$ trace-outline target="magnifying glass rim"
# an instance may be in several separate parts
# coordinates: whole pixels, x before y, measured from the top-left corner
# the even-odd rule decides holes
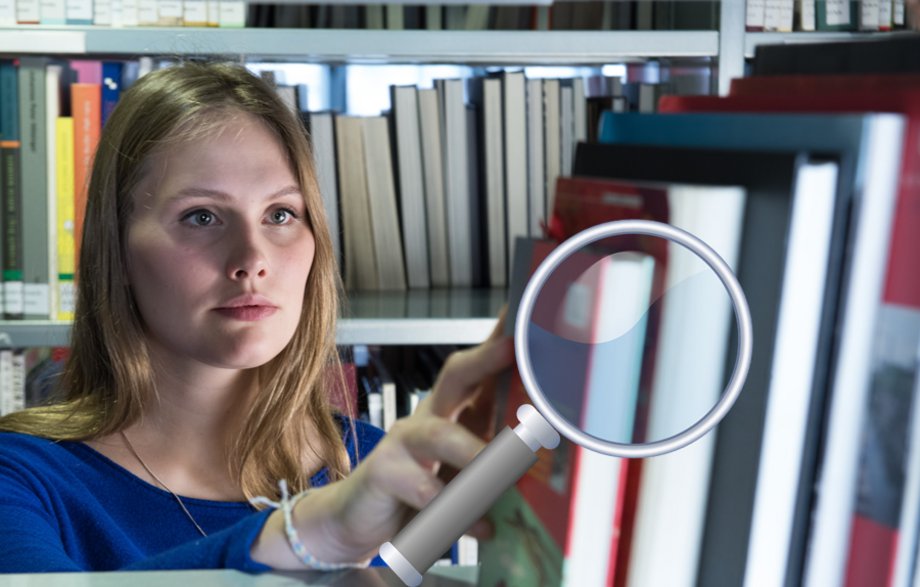
[[[644,458],[668,453],[688,445],[707,433],[724,418],[740,394],[749,369],[752,351],[752,328],[749,308],[743,291],[730,267],[710,246],[689,232],[669,224],[646,220],[618,220],[597,225],[584,230],[558,245],[538,267],[527,283],[519,305],[515,326],[515,351],[518,368],[525,389],[534,406],[553,428],[570,440],[597,453],[626,458]],[[661,237],[683,246],[701,258],[717,275],[730,296],[736,316],[738,341],[734,370],[721,398],[709,412],[692,426],[677,434],[658,441],[636,444],[628,444],[606,441],[584,432],[563,418],[546,399],[534,375],[530,361],[528,328],[536,298],[550,274],[571,254],[584,246],[601,239],[617,236],[638,234]]]

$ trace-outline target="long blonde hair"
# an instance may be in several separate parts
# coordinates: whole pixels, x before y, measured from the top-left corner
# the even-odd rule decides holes
[[[189,62],[148,73],[131,86],[122,96],[103,129],[90,178],[78,269],[76,309],[71,335],[71,352],[56,390],[61,400],[0,418],[0,430],[17,431],[59,440],[87,440],[112,434],[136,422],[155,395],[154,377],[143,325],[128,281],[125,248],[126,227],[133,208],[133,194],[152,156],[220,125],[224,113],[243,112],[260,119],[282,144],[305,198],[308,220],[315,237],[315,256],[307,282],[300,322],[291,340],[278,356],[259,369],[260,393],[255,397],[231,452],[230,471],[239,479],[245,496],[277,495],[276,481],[284,478],[295,491],[308,487],[311,473],[304,464],[318,461],[327,467],[331,481],[343,477],[350,468],[340,425],[329,406],[329,373],[341,374],[334,338],[340,288],[338,272],[315,173],[311,148],[301,123],[268,84],[238,64]],[[317,447],[307,436],[320,439]]]

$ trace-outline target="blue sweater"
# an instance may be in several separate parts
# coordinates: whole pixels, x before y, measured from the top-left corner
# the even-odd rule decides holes
[[[183,512],[171,494],[144,481],[83,443],[77,442],[56,442],[23,434],[0,433],[0,573],[170,569],[228,568],[251,572],[269,570],[250,556],[251,547],[272,510],[257,511],[246,502],[222,502],[182,497],[191,514],[209,536],[203,538]],[[382,431],[358,420],[356,424],[359,455],[365,456],[383,436]],[[323,469],[312,478],[312,485],[317,486],[328,483],[327,472]],[[350,432],[346,432],[345,443],[354,466],[356,461]]]

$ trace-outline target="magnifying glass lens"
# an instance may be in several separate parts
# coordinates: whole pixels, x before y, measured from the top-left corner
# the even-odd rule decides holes
[[[535,381],[548,407],[573,426],[603,442],[628,445],[657,442],[682,433],[705,417],[720,399],[732,367],[736,344],[734,315],[730,296],[720,279],[705,261],[679,243],[658,236],[618,236],[591,243],[568,256],[549,274],[535,298],[528,326],[528,347]]]

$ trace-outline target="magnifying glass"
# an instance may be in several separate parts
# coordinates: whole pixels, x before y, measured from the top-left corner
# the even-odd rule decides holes
[[[520,381],[531,403],[522,403],[516,410],[517,424],[505,427],[393,540],[380,546],[380,556],[406,585],[420,585],[423,573],[514,484],[537,462],[539,448],[556,449],[561,434],[574,444],[598,454],[626,458],[645,458],[672,452],[699,440],[725,417],[742,390],[749,368],[752,350],[751,318],[746,298],[728,263],[710,246],[691,233],[666,223],[643,220],[620,220],[585,229],[549,251],[536,268],[523,291],[514,324],[515,352]],[[733,367],[730,372],[731,346],[735,347]],[[565,475],[551,469],[546,475]]]

